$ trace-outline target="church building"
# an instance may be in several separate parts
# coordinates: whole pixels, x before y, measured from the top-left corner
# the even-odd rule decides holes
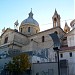
[[[61,47],[60,45],[59,56],[60,60],[66,60],[68,61],[69,73],[71,75],[75,74],[75,65],[74,67],[75,63],[75,19],[71,21],[70,25],[72,28],[72,30],[70,30],[70,28],[67,23],[66,21],[65,24],[64,29],[61,28],[61,20],[60,20],[61,18],[59,14],[57,12],[55,8],[55,11],[52,17],[53,25],[53,27],[47,30],[43,31],[40,32],[40,27],[38,22],[34,19],[32,9],[30,12],[27,19],[23,20],[20,25],[19,28],[19,29],[18,31],[16,27],[15,29],[8,28],[5,30],[4,28],[3,32],[0,37],[0,60],[5,58],[9,56],[7,55],[10,55],[12,57],[17,54],[23,52],[29,52],[33,59],[32,58],[31,62],[34,63],[40,62],[38,63],[45,62],[55,62],[57,61],[56,57],[57,59],[57,55],[56,53],[53,49],[54,45],[54,43],[52,39],[49,34],[56,33],[57,33],[58,36],[60,41]],[[18,21],[16,22],[15,23],[15,27],[19,26],[18,25]]]

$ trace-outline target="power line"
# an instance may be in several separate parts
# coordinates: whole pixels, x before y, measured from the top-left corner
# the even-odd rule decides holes
[[[68,20],[64,20],[60,21],[63,22],[66,21],[64,22],[71,20],[75,20],[73,19],[66,19]],[[54,23],[49,23],[45,24],[41,24],[43,25],[47,25],[52,24]]]
[[[65,20],[65,22],[70,20],[74,20],[74,18],[72,19],[63,20],[60,22],[64,22]],[[48,23],[46,24],[41,24],[41,26],[52,24],[54,23]],[[0,33],[2,33],[1,30]]]

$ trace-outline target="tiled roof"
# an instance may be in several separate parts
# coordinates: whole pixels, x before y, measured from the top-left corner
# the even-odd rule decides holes
[[[71,50],[75,49],[75,46],[70,46],[72,47],[61,47],[60,51]]]

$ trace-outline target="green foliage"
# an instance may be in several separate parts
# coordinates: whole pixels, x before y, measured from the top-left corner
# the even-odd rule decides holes
[[[15,56],[11,59],[13,60],[7,64],[7,69],[11,72],[16,72],[20,73],[25,71],[31,67],[31,64],[29,62],[28,55],[24,54],[20,54],[20,55]]]

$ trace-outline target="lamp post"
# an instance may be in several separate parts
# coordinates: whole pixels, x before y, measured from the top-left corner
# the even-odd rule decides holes
[[[60,75],[60,67],[59,56],[59,52],[61,43],[60,42],[60,38],[58,36],[58,32],[56,30],[54,33],[48,34],[50,35],[52,39],[54,44],[54,48],[53,48],[55,52],[56,50],[57,55],[58,65],[58,75]]]
[[[59,51],[58,47],[54,47],[55,48],[53,48],[55,52],[56,50],[57,55],[57,59],[58,65],[58,75],[60,75],[60,66],[59,55]]]

